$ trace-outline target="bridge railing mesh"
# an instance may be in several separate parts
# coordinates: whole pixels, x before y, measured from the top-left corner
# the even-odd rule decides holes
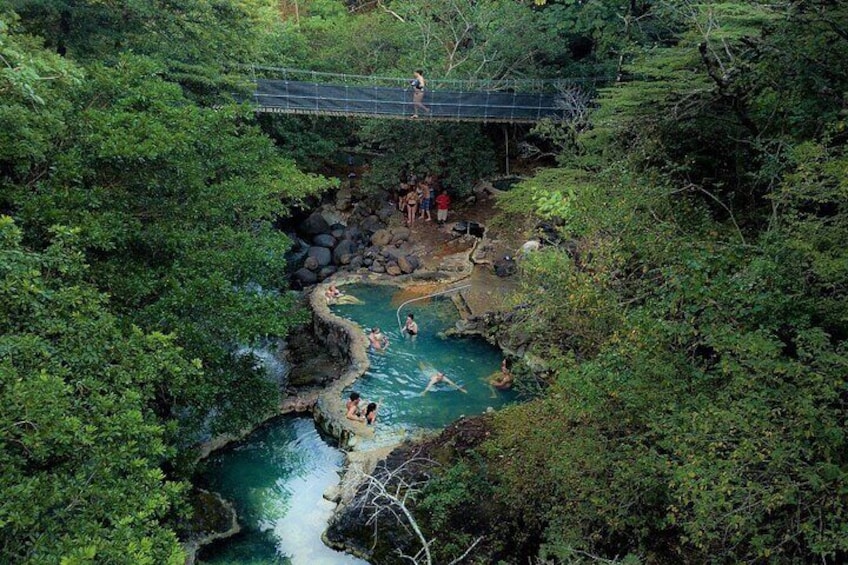
[[[470,92],[425,89],[422,107],[416,108],[413,102],[413,93],[411,88],[344,85],[284,80],[257,79],[253,101],[261,110],[275,112],[402,117],[410,117],[416,114],[422,119],[463,120],[502,122],[534,122],[544,118],[569,119],[569,110],[555,94],[486,91]]]
[[[427,87],[434,91],[441,90],[463,92],[487,92],[491,91],[528,93],[547,92],[551,93],[566,86],[578,85],[588,88],[610,81],[608,77],[599,75],[590,77],[574,77],[559,79],[461,79],[427,78]],[[298,69],[252,65],[242,65],[238,67],[249,72],[252,78],[257,79],[277,80],[353,86],[372,86],[392,88],[402,88],[409,85],[412,78],[406,78],[324,72]]]

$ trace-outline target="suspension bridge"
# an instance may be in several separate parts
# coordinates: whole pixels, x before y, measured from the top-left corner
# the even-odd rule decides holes
[[[542,119],[570,120],[578,110],[577,106],[588,101],[590,89],[594,87],[598,79],[570,79],[566,81],[534,80],[469,81],[437,79],[428,80],[423,100],[426,110],[414,108],[410,79],[331,73],[264,67],[251,67],[254,86],[252,101],[257,112],[399,119],[411,119],[415,113],[420,120],[505,123],[535,123]]]

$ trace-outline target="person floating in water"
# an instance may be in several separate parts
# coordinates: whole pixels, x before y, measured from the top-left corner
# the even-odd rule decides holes
[[[346,403],[346,418],[353,421],[362,422],[366,421],[366,417],[361,415],[361,410],[359,407],[361,400],[360,394],[354,391],[349,394],[349,399]]]
[[[413,72],[414,78],[410,85],[413,90],[413,113],[412,118],[418,118],[418,112],[420,109],[430,114],[430,109],[425,106],[423,102],[425,91],[425,81],[422,70],[417,70]]]
[[[489,382],[494,387],[500,390],[507,390],[511,388],[513,384],[513,376],[509,370],[507,360],[508,359],[504,358],[501,367],[501,371],[492,375]]]
[[[406,322],[404,327],[401,332],[407,334],[411,337],[415,337],[419,332],[417,324],[414,320],[414,314],[410,312],[407,316]]]
[[[436,385],[442,382],[446,383],[463,392],[467,394],[467,390],[461,386],[456,384],[445,375],[441,372],[437,372],[431,376],[429,381],[427,385],[421,394],[424,395]]]
[[[379,351],[387,349],[389,346],[389,339],[381,332],[380,328],[375,326],[371,330],[368,336],[371,351]]]
[[[365,415],[364,417],[366,424],[371,425],[375,424],[377,417],[377,410],[379,406],[378,403],[371,402],[367,405]]]

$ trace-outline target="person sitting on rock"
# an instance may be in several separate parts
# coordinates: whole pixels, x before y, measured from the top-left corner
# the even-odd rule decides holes
[[[381,332],[380,328],[375,326],[371,330],[368,336],[371,351],[380,351],[388,348],[389,344],[388,338]]]
[[[346,403],[346,419],[354,421],[361,422],[365,422],[365,417],[361,415],[361,411],[359,407],[361,400],[360,394],[354,391],[350,393],[349,399]]]
[[[330,302],[341,296],[343,293],[336,288],[335,284],[330,284],[325,292],[325,296],[328,302]]]
[[[508,368],[507,360],[505,357],[502,362],[500,373],[493,375],[489,383],[494,387],[500,390],[507,390],[512,387],[514,378]]]

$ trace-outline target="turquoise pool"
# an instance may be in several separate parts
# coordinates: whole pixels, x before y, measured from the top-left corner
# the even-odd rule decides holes
[[[200,562],[218,565],[361,565],[367,563],[349,555],[332,550],[323,544],[320,538],[335,505],[323,499],[322,495],[327,488],[338,483],[338,473],[344,461],[343,453],[329,445],[319,435],[312,420],[307,418],[285,417],[269,423],[250,435],[246,441],[230,449],[215,453],[206,460],[201,474],[204,485],[234,503],[243,531],[233,537],[208,546],[199,553]]]
[[[400,319],[404,324],[407,313],[412,312],[419,327],[419,335],[412,339],[401,334],[396,311],[402,302],[410,297],[396,287],[365,285],[349,285],[340,290],[361,300],[361,304],[332,306],[333,312],[358,324],[365,335],[369,327],[378,326],[391,342],[386,352],[370,352],[371,369],[345,392],[356,390],[367,401],[382,401],[375,430],[376,436],[395,436],[399,433],[423,429],[441,429],[462,416],[479,414],[491,407],[495,409],[515,400],[514,392],[497,391],[488,385],[488,378],[499,369],[502,358],[499,350],[479,338],[443,338],[440,334],[454,325],[459,316],[449,298],[441,297],[414,302],[401,310]],[[421,395],[430,377],[437,369],[467,390],[467,394],[441,383],[425,395]]]

